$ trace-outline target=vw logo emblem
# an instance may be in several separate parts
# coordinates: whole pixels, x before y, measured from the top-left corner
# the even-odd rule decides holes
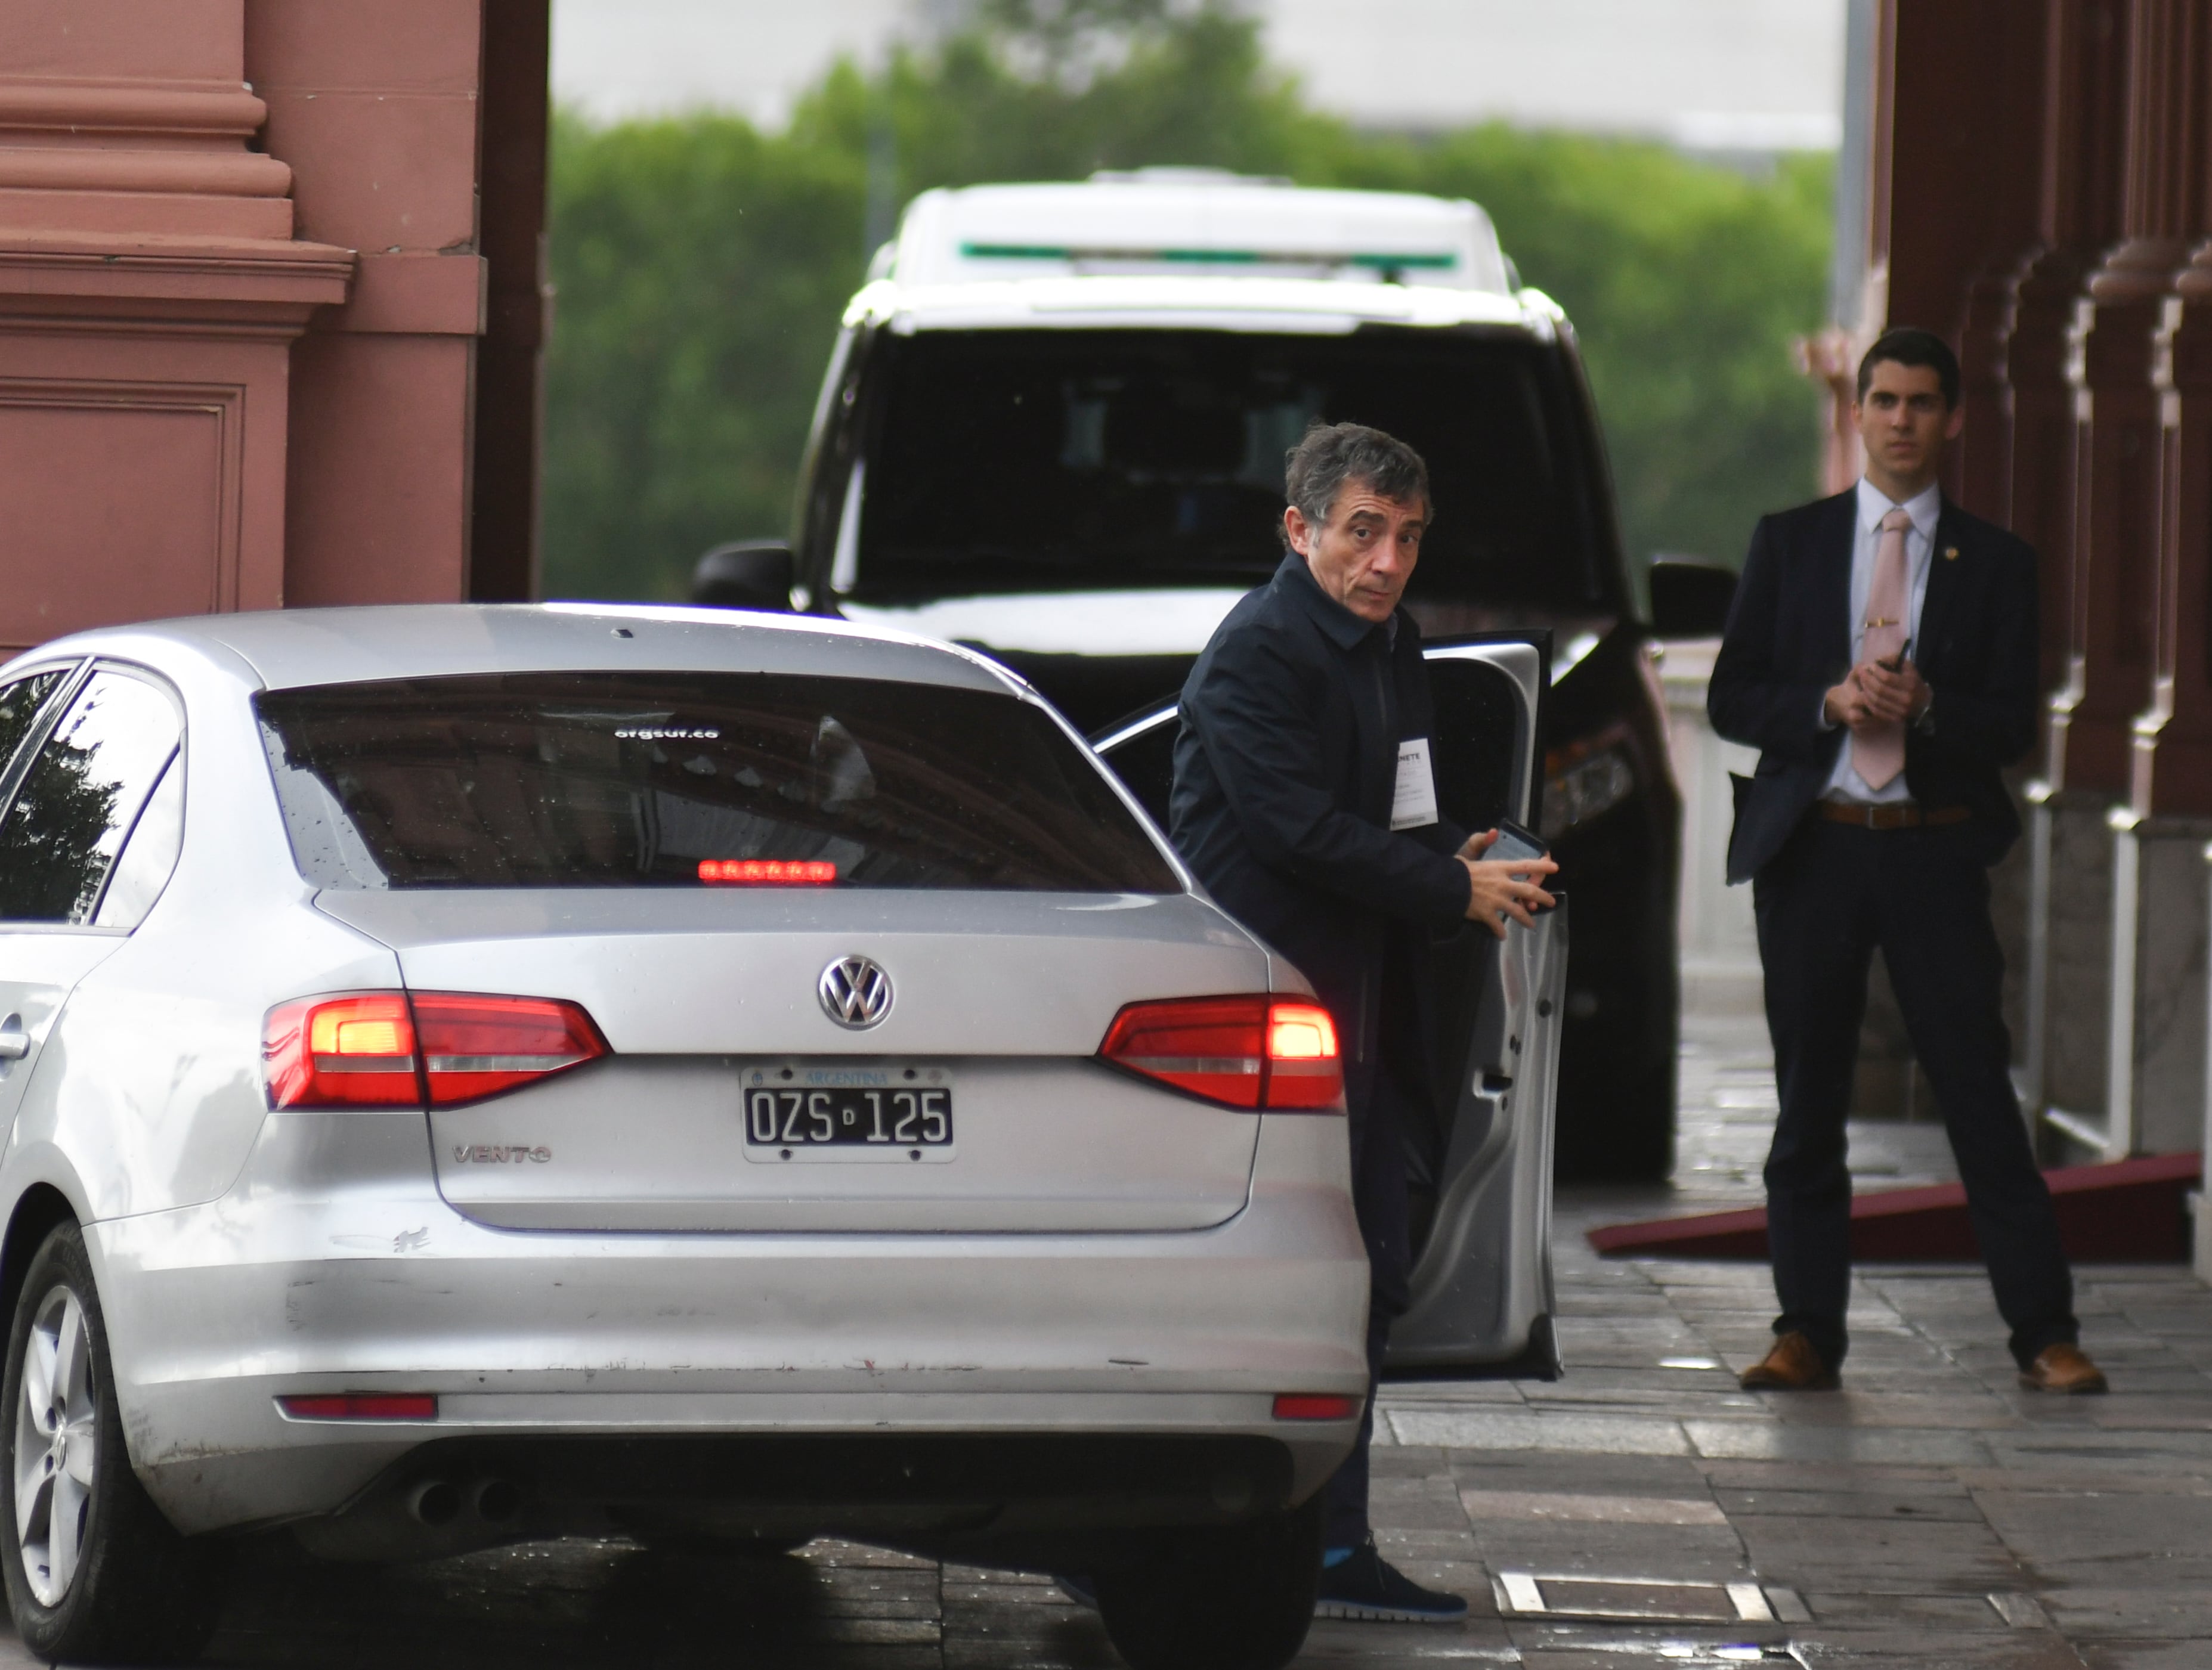
[[[893,987],[888,974],[870,958],[853,954],[833,962],[823,970],[817,985],[817,995],[825,1014],[839,1026],[850,1029],[862,1029],[878,1024],[890,1012],[893,1001]]]

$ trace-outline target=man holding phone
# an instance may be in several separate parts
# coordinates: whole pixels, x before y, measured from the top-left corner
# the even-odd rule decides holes
[[[1872,952],[1879,946],[1914,1047],[1936,1094],[2023,1384],[2062,1394],[2105,1390],[2105,1377],[2079,1349],[2069,1267],[2009,1075],[2009,1040],[2001,1016],[2002,956],[1990,914],[1987,870],[2019,835],[2020,820],[1999,773],[2033,743],[2038,710],[2037,586],[2033,552],[2015,537],[1948,501],[1936,483],[1946,446],[1962,429],[1958,361],[1940,337],[1902,328],[1880,337],[1860,364],[1854,413],[1868,456],[1864,477],[1850,493],[1762,519],[1754,534],[1708,695],[1711,719],[1721,736],[1761,750],[1755,778],[1739,779],[1727,878],[1752,881],[1781,1107],[1765,1176],[1779,1314],[1773,1348],[1741,1376],[1747,1390],[1833,1388],[1846,1349],[1850,1187],[1844,1132]]]
[[[1471,835],[1440,817],[1431,761],[1434,713],[1417,625],[1399,606],[1432,513],[1425,464],[1410,446],[1377,430],[1348,423],[1312,428],[1289,456],[1281,534],[1288,551],[1271,581],[1236,604],[1195,664],[1182,691],[1170,817],[1171,839],[1209,893],[1304,972],[1336,1020],[1345,1070],[1355,1202],[1370,1263],[1370,1368],[1378,1371],[1391,1318],[1406,1308],[1408,1278],[1407,1202],[1399,1103],[1429,1094],[1422,956],[1429,934],[1473,920],[1498,934],[1554,902],[1540,883],[1557,868],[1547,856],[1484,859],[1498,831]],[[1379,1558],[1366,1521],[1371,1394],[1357,1450],[1328,1487],[1320,1617],[1449,1622],[1467,1614],[1464,1600],[1419,1588]]]

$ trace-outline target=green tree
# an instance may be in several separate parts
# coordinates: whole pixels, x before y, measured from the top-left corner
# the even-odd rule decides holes
[[[828,348],[844,301],[857,282],[863,181],[858,165],[836,150],[763,136],[738,118],[706,116],[593,129],[564,114],[555,124],[551,230],[556,322],[548,361],[544,493],[546,588],[550,596],[679,597],[692,560],[721,539],[781,532],[788,520],[793,478]]]
[[[1423,146],[1369,146],[1340,181],[1424,191],[1484,203],[1524,277],[1560,301],[1578,331],[1613,463],[1625,541],[1632,556],[1668,551],[1738,562],[1757,514],[1807,498],[1816,489],[1817,398],[1792,362],[1791,341],[1821,322],[1832,239],[1832,161],[1821,155],[1786,158],[1765,179],[1694,161],[1657,145],[1558,133],[1531,133],[1493,124],[1450,135]]]
[[[1790,365],[1789,338],[1819,324],[1829,236],[1826,160],[1788,161],[1764,179],[1702,165],[1653,145],[1484,126],[1424,140],[1361,134],[1304,105],[1296,86],[1266,64],[1255,22],[1215,3],[1179,8],[1164,0],[987,0],[977,27],[930,52],[901,51],[872,76],[842,63],[799,104],[787,134],[765,137],[732,117],[700,117],[595,128],[567,116],[556,124],[551,233],[559,313],[549,365],[546,522],[548,590],[556,595],[678,596],[696,553],[718,540],[782,531],[812,400],[842,303],[863,276],[869,189],[902,202],[927,187],[999,179],[1081,179],[1095,169],[1179,162],[1290,177],[1304,183],[1430,191],[1484,203],[1525,276],[1565,304],[1581,334],[1614,465],[1628,548],[1735,557],[1758,513],[1807,495],[1814,483],[1815,401]]]
[[[1023,27],[956,35],[933,53],[900,51],[872,80],[842,63],[796,109],[790,133],[793,142],[864,164],[872,137],[887,131],[892,140],[902,199],[928,187],[1001,180],[1080,179],[1097,169],[1168,164],[1218,167],[1260,174],[1324,170],[1340,149],[1358,143],[1343,124],[1307,109],[1291,81],[1267,69],[1252,21],[1210,6],[1191,14],[1133,24],[1117,36],[1118,51],[1048,38]]]

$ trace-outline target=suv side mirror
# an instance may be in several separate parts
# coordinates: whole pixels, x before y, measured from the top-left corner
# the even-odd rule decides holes
[[[1737,584],[1736,573],[1724,567],[1694,562],[1664,560],[1652,562],[1649,573],[1653,633],[1661,638],[1693,638],[1718,636],[1723,632]]]
[[[789,612],[794,574],[794,559],[790,548],[781,541],[747,540],[719,545],[704,553],[694,567],[690,600],[699,604]]]

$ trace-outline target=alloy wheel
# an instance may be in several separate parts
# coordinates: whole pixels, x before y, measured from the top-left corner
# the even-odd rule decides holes
[[[15,1507],[24,1574],[39,1602],[48,1608],[60,1605],[76,1574],[88,1524],[97,1460],[97,1392],[94,1382],[92,1344],[83,1307],[70,1287],[58,1284],[43,1299],[26,1337],[15,1437]]]

